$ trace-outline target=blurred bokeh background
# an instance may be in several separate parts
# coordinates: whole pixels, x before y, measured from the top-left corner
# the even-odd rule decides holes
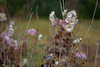
[[[40,6],[39,7],[39,11],[38,9],[39,16],[44,17],[48,18],[46,17],[48,17],[50,12],[53,10],[55,11],[57,16],[60,17],[61,15],[60,7],[59,0],[0,0],[0,6],[5,6],[8,10],[10,14],[11,12],[11,15],[12,17],[16,15],[19,16],[19,15],[23,16],[27,16],[27,15],[30,11],[34,11],[35,13],[36,9],[36,5]],[[65,3],[65,9],[68,9],[69,11],[75,9],[77,11],[79,19],[80,18],[91,19],[92,17],[96,2],[96,0],[66,0],[64,1]],[[100,15],[98,15],[100,10],[100,1],[99,1],[96,13],[95,19],[99,19]]]
[[[29,28],[35,28],[35,30],[37,26],[36,11],[36,6],[38,6],[38,16],[39,16],[38,20],[39,30],[39,34],[42,34],[42,36],[41,40],[39,40],[36,46],[34,57],[34,61],[36,65],[36,67],[39,67],[44,60],[43,61],[43,57],[46,53],[45,48],[46,50],[46,45],[52,44],[52,42],[54,39],[55,34],[57,29],[56,27],[52,27],[49,20],[49,15],[51,11],[55,11],[57,16],[57,17],[62,19],[61,14],[61,12],[59,0],[0,0],[0,13],[6,13],[7,17],[7,21],[1,21],[0,24],[0,33],[2,33],[7,27],[10,23],[14,24],[14,26],[15,32],[13,37],[17,40],[19,41],[19,45],[22,38],[22,34],[23,35],[27,25],[31,12],[34,12],[31,22],[29,26]],[[72,10],[76,10],[78,16],[79,22],[75,27],[74,33],[77,34],[76,37],[80,37],[83,38],[88,29],[89,26],[92,20],[92,18],[96,3],[96,0],[66,0],[64,1],[65,9],[69,10],[68,11]],[[94,60],[96,51],[96,42],[100,42],[100,1],[98,1],[98,4],[96,12],[94,19],[94,22],[91,29],[90,30],[83,44],[82,45],[83,49],[88,55],[88,64],[90,67],[94,64]],[[34,38],[31,38],[27,43],[27,44],[30,49],[33,44],[31,44],[35,41],[31,40]],[[100,49],[99,50],[99,51],[97,63],[99,63],[100,61]],[[97,64],[97,67],[99,67],[99,64]],[[99,44],[99,49],[100,47],[100,45]],[[27,38],[27,33],[26,36]],[[51,31],[50,29],[51,27]],[[61,2],[62,4],[62,1]]]

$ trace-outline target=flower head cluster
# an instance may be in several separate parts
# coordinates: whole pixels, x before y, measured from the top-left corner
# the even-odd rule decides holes
[[[0,34],[2,35],[0,37],[4,38],[2,39],[5,40],[10,38],[6,35],[8,34],[4,32]]]
[[[18,47],[18,45],[17,40],[15,40],[11,38],[6,34],[8,33],[3,32],[0,37],[1,37],[6,44],[11,46],[15,49],[19,48]]]
[[[19,48],[18,47],[18,45],[17,40],[12,39],[14,38],[9,38],[13,35],[14,31],[14,28],[13,30],[12,25],[10,25],[8,31],[8,33],[4,32],[2,33],[0,37],[1,37],[6,44],[11,46],[15,49]]]
[[[49,16],[50,21],[52,22],[52,26],[56,26],[58,23],[58,21],[55,16],[55,12],[53,10]]]
[[[87,56],[85,54],[81,53],[76,53],[76,56],[84,60],[88,59],[87,58]]]
[[[73,10],[67,13],[67,15],[66,20],[65,18],[66,23],[69,23],[70,25],[74,25],[78,22],[77,15],[75,10]]]
[[[30,29],[28,30],[28,34],[30,34],[31,36],[35,36],[34,35],[36,31],[35,29]]]
[[[65,18],[66,19],[60,20],[56,19],[55,12],[53,10],[49,16],[50,21],[52,22],[52,26],[56,26],[59,22],[59,20],[62,26],[63,26],[67,33],[72,32],[74,28],[74,25],[78,23],[77,15],[75,10],[73,10],[67,13],[67,12],[66,8],[62,14]]]
[[[12,39],[7,40],[7,43],[15,49],[19,48],[18,47],[18,45],[17,40],[15,40],[11,38]]]
[[[9,40],[10,39],[9,36],[10,38],[13,34],[14,32],[14,28],[13,30],[12,25],[10,25],[8,31],[8,33],[4,32],[1,34],[1,36],[3,39],[4,40]]]
[[[47,67],[45,66],[49,67],[52,66],[54,67],[59,65],[61,67],[65,67],[75,64],[74,67],[81,66],[78,61],[82,59],[82,63],[84,63],[83,61],[87,59],[87,56],[85,54],[81,53],[77,53],[80,46],[79,47],[79,42],[83,39],[81,38],[75,38],[74,42],[73,40],[72,42],[71,35],[72,30],[73,32],[74,27],[78,22],[77,15],[75,10],[73,10],[67,13],[67,10],[65,10],[62,12],[63,20],[57,18],[54,11],[53,10],[49,16],[50,21],[52,22],[52,26],[56,26],[57,24],[58,29],[55,36],[54,43],[53,41],[54,46],[52,46],[52,48],[48,50],[47,54],[49,55],[45,56],[44,57],[45,61],[46,59],[46,63],[41,65],[41,67]],[[73,62],[73,64],[70,63]],[[60,61],[59,59],[60,56]],[[75,59],[72,58],[74,57]]]

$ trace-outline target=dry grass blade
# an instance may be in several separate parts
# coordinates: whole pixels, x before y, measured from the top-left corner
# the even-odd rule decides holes
[[[94,64],[94,67],[96,67],[97,59],[98,54],[99,44],[100,43],[96,42],[96,47],[97,45],[96,52]]]

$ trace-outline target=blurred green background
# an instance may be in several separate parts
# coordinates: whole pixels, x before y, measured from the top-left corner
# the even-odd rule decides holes
[[[28,14],[30,12],[34,11],[35,13],[36,9],[36,5],[38,5],[38,10],[39,16],[44,17],[48,18],[46,17],[48,17],[50,12],[53,10],[55,11],[57,16],[60,17],[61,15],[60,7],[59,0],[0,0],[0,5],[2,5],[6,6],[8,10],[11,14],[11,16],[17,15],[18,17],[19,15],[24,16],[22,15],[26,16],[26,14]],[[95,6],[96,0],[64,0],[65,2],[65,9],[66,7],[69,11],[75,9],[77,11],[79,19],[80,18],[91,19],[92,17]],[[95,19],[99,19],[100,17],[100,15],[98,15],[100,10],[100,2],[99,0],[96,14]]]

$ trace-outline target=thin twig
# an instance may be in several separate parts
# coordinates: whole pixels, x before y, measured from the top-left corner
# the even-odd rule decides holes
[[[63,10],[62,7],[61,0],[59,0],[61,12],[62,17],[64,18],[62,14]]]
[[[78,29],[76,31],[75,36],[77,36],[79,29],[80,31],[81,24],[81,22],[78,26]]]
[[[37,30],[35,40],[32,50],[31,55],[33,52],[33,51],[35,48],[37,42],[38,36],[38,5],[36,11],[36,12],[37,24]]]
[[[24,33],[23,38],[23,40],[26,33],[29,26],[31,20],[34,12],[32,12],[29,19],[26,29]]]
[[[27,26],[22,39],[24,39],[24,37],[26,33],[29,26],[31,20],[34,12],[32,12],[29,19]],[[21,64],[22,52],[22,44],[21,47],[21,51],[20,58],[20,62]],[[22,41],[22,43],[23,43],[23,42]],[[20,64],[20,66],[21,66],[21,65]]]
[[[10,16],[8,11],[7,11],[8,15],[8,19],[10,22],[11,18],[11,14]],[[6,1],[4,0],[4,4],[6,8],[8,10]]]
[[[60,62],[61,59],[61,56],[62,48],[60,48],[59,60],[59,62]],[[61,63],[59,63],[59,67],[60,67],[60,64]],[[62,47],[62,46],[61,45],[61,47]]]
[[[88,44],[87,37],[86,39],[86,44],[87,56],[88,59],[89,55],[88,52],[89,54]],[[85,63],[85,67],[87,67],[87,65],[89,65],[89,60],[87,59],[88,64],[86,64],[86,60]]]
[[[75,36],[74,32],[72,32],[73,35],[76,40],[76,34]]]
[[[63,1],[63,11],[64,9],[64,0]]]
[[[33,61],[33,60],[32,56],[33,56],[33,52],[37,43],[38,39],[38,5],[36,11],[37,24],[37,30],[35,40],[33,47],[31,51],[30,57],[32,58],[31,60]]]
[[[96,52],[94,64],[94,67],[96,67],[97,60],[98,52],[99,47],[99,43],[96,42],[96,47],[97,45]]]
[[[49,46],[49,50],[51,47],[51,26],[49,22],[49,29],[50,35]]]

